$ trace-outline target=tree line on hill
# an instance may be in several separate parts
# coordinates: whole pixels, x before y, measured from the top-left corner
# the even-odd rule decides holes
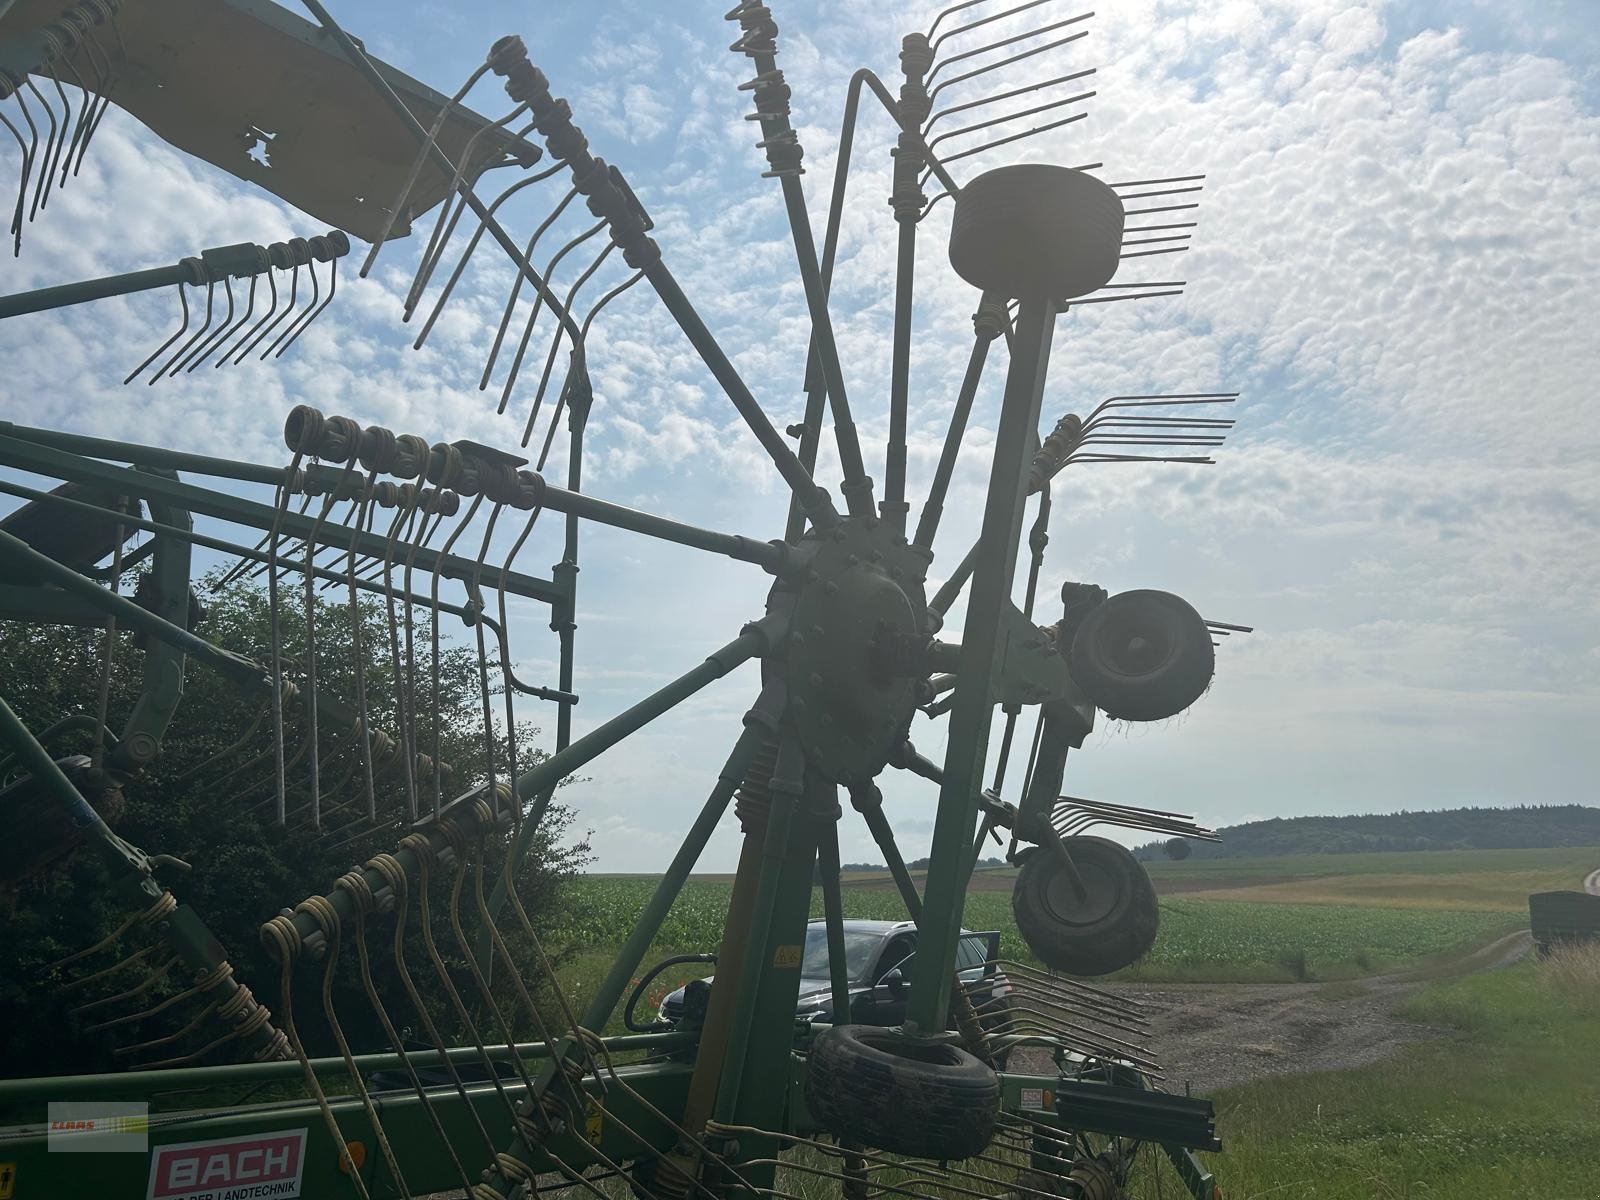
[[[1563,805],[1525,805],[1501,808],[1467,807],[1445,810],[1338,816],[1304,816],[1254,821],[1220,829],[1221,843],[1186,840],[1194,860],[1277,855],[1473,849],[1518,849],[1600,845],[1600,808],[1567,803]],[[1144,861],[1169,857],[1165,840],[1142,845],[1134,851]]]

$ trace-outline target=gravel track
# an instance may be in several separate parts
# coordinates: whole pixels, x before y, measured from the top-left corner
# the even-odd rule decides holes
[[[1443,1035],[1446,1030],[1397,1018],[1392,1011],[1403,997],[1438,979],[1507,967],[1528,954],[1532,941],[1527,931],[1513,932],[1445,966],[1372,977],[1347,984],[1206,984],[1150,986],[1110,985],[1107,989],[1146,1005],[1153,1025],[1149,1044],[1165,1068],[1167,1087],[1177,1091],[1187,1083],[1197,1095],[1265,1077],[1366,1065],[1388,1057],[1404,1046]]]

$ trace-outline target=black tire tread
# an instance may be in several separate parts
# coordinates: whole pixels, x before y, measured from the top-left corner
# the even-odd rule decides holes
[[[925,1062],[891,1053],[895,1032],[875,1026],[837,1025],[822,1033],[813,1044],[809,1058],[806,1086],[807,1105],[818,1124],[840,1137],[896,1154],[945,1160],[965,1158],[982,1151],[991,1141],[999,1112],[1000,1088],[996,1073],[964,1049],[948,1044],[938,1047],[938,1062]]]
[[[1148,876],[1126,848],[1105,838],[1083,835],[1064,839],[1069,854],[1092,854],[1117,865],[1116,874],[1124,885],[1124,896],[1114,912],[1097,924],[1076,929],[1062,924],[1052,915],[1045,897],[1052,876],[1063,869],[1052,849],[1040,848],[1029,855],[1019,871],[1012,893],[1013,917],[1024,940],[1038,958],[1052,968],[1074,975],[1091,976],[1106,975],[1140,960],[1153,945],[1159,928],[1159,902]]]

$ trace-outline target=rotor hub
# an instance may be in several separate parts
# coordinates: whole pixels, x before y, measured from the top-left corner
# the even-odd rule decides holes
[[[790,634],[781,661],[795,727],[809,760],[829,782],[845,785],[874,777],[884,769],[894,748],[906,738],[916,703],[915,684],[920,672],[905,660],[905,646],[921,644],[928,637],[924,581],[928,559],[888,525],[874,517],[846,517],[830,530],[807,534],[800,550],[809,554],[808,570],[798,582],[780,582],[774,589],[768,607],[788,609]]]

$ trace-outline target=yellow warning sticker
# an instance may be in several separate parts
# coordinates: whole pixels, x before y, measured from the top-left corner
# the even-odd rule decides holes
[[[585,1137],[592,1145],[600,1145],[603,1124],[601,1108],[592,1098],[586,1101],[585,1132]]]
[[[0,1200],[12,1200],[15,1192],[15,1186],[17,1171],[17,1166],[15,1162],[0,1162]]]
[[[793,969],[801,967],[802,957],[802,946],[797,945],[781,945],[776,948],[773,960],[773,967],[781,969]]]

